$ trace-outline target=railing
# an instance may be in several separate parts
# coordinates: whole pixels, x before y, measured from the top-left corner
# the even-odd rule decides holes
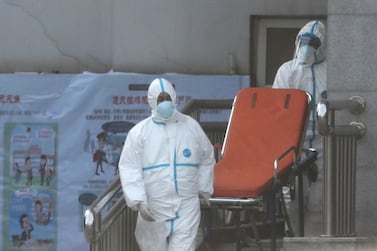
[[[181,111],[183,113],[189,115],[198,121],[199,121],[204,131],[207,135],[211,142],[214,146],[215,150],[215,156],[217,161],[220,157],[221,148],[224,140],[227,125],[227,121],[207,122],[201,121],[201,114],[204,110],[208,109],[223,110],[228,110],[230,111],[232,107],[233,101],[232,99],[210,100],[194,99],[189,102]]]
[[[139,250],[134,234],[134,230],[136,225],[137,213],[126,206],[119,177],[117,177],[113,182],[108,189],[103,192],[92,204],[86,211],[84,217],[84,231],[87,242],[90,242],[90,251],[132,251]],[[182,112],[192,116],[200,122],[200,114],[202,109],[231,109],[232,104],[232,100],[192,100],[187,106],[183,108]],[[226,130],[227,122],[204,122],[200,124],[215,147],[215,153],[220,152]]]
[[[86,211],[84,217],[84,231],[86,239],[90,244],[90,251],[124,250],[128,250],[132,251],[139,250],[133,233],[136,225],[136,219],[137,213],[126,206],[119,177],[113,181],[113,182],[108,189],[99,196]]]
[[[233,99],[210,100],[196,99],[194,99],[189,102],[181,111],[182,113],[190,115],[195,119],[198,121],[202,121],[200,119],[200,114],[203,110],[204,109],[215,109],[219,110],[224,109],[224,110],[228,110],[232,109]]]
[[[355,190],[356,184],[355,180],[356,174],[356,170],[357,140],[366,134],[366,128],[364,124],[358,121],[349,122],[349,125],[335,125],[335,111],[343,110],[347,110],[354,114],[361,114],[365,109],[365,100],[357,95],[348,100],[334,101],[323,101],[318,104],[317,108],[318,128],[320,134],[324,136],[324,171],[325,169],[324,183],[325,197],[324,202],[325,206],[324,225],[324,236],[352,236],[356,235],[355,230]]]

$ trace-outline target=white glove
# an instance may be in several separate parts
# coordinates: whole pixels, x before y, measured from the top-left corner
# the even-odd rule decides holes
[[[149,222],[155,221],[154,215],[149,206],[146,202],[140,202],[138,205],[138,209],[142,218],[147,221],[151,221]]]
[[[209,207],[210,205],[210,201],[211,195],[209,193],[203,192],[199,192],[199,197],[200,199],[202,204]]]

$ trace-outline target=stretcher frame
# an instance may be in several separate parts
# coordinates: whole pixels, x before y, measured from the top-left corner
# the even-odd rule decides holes
[[[285,202],[281,192],[282,185],[286,184],[289,175],[298,176],[298,198],[299,220],[299,235],[304,237],[304,218],[303,173],[306,169],[311,168],[317,157],[317,152],[313,149],[307,149],[303,150],[303,145],[309,120],[309,116],[312,108],[312,99],[310,94],[305,91],[306,99],[306,106],[303,114],[298,116],[302,116],[303,122],[300,133],[300,139],[298,145],[293,145],[276,157],[274,162],[271,166],[271,174],[274,178],[269,190],[257,197],[234,197],[222,196],[218,197],[214,196],[210,199],[210,206],[201,206],[207,218],[207,237],[210,236],[211,229],[211,225],[208,214],[210,208],[217,208],[226,209],[234,212],[234,216],[236,233],[236,251],[241,250],[243,244],[241,231],[240,212],[245,209],[258,210],[266,195],[269,198],[271,223],[271,250],[276,250],[276,241],[277,237],[276,232],[276,209],[277,201],[280,203],[283,216],[288,228],[287,234],[294,237],[294,234],[285,205]],[[293,161],[289,164],[290,168],[289,173],[279,174],[279,164],[282,159],[292,152],[294,156]],[[260,240],[255,220],[252,215],[250,223],[256,241]],[[223,150],[226,145],[233,113],[235,108],[234,104],[237,97],[236,95],[233,105],[226,133],[223,148]],[[301,155],[304,150],[306,153],[306,159],[301,162]],[[247,88],[247,91],[258,91],[259,88]],[[277,89],[263,90],[273,92],[280,91]],[[290,91],[285,89],[284,94]],[[299,90],[295,90],[291,92],[296,92]]]

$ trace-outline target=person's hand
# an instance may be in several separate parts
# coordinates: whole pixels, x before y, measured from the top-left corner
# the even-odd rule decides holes
[[[138,209],[142,218],[147,221],[151,221],[149,222],[155,221],[154,215],[149,206],[146,202],[140,202],[138,205]]]
[[[209,193],[203,192],[199,192],[199,197],[201,201],[204,205],[209,207],[210,205],[210,201],[211,195]]]

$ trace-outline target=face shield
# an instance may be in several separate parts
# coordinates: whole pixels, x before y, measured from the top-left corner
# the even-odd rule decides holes
[[[300,35],[298,39],[299,41],[299,47],[303,45],[307,45],[311,46],[315,49],[317,49],[321,46],[321,42],[319,38],[312,33],[305,33],[301,35]]]
[[[320,60],[318,56],[318,49],[321,45],[321,41],[317,36],[312,33],[307,32],[309,33],[304,33],[298,36],[295,57],[297,59],[297,63],[301,65],[311,65],[316,62]]]

